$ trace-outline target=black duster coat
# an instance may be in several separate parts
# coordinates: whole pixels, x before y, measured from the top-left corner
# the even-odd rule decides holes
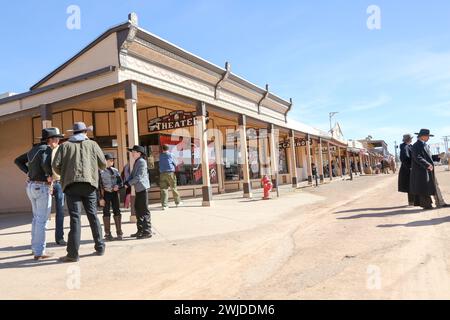
[[[399,171],[398,182],[398,192],[410,193],[410,177],[412,161],[411,156],[411,150],[412,146],[405,143],[400,144],[400,153],[401,167]]]
[[[411,148],[411,153],[412,163],[410,181],[410,193],[417,195],[431,196],[436,194],[436,189],[434,179],[434,166],[433,157],[430,150],[428,145],[425,145],[422,141],[418,140]],[[433,165],[433,172],[426,169],[431,165]]]

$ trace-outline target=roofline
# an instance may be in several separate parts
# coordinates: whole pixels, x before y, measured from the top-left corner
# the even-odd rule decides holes
[[[0,104],[28,96],[40,92],[39,87],[41,86],[71,63],[100,42],[112,34],[131,29],[132,27],[136,27],[137,32],[136,36],[140,37],[144,40],[149,39],[149,42],[178,56],[194,63],[220,76],[227,70],[216,65],[196,55],[173,44],[166,40],[159,37],[144,29],[137,27],[129,20],[125,22],[112,27],[107,30],[90,43],[71,58],[62,64],[44,77],[31,87],[30,91],[4,99],[0,99]],[[266,90],[243,78],[231,72],[228,79],[244,87],[262,95],[266,94]],[[267,96],[274,101],[290,109],[291,105],[291,102],[281,98],[273,93],[269,92]],[[120,50],[120,44],[118,44],[118,50]]]
[[[142,28],[138,27],[136,36],[170,52],[187,60],[217,74],[217,75],[222,76],[227,70],[196,55],[164,39]],[[230,73],[228,79],[242,85],[247,88],[253,90],[262,95],[266,94],[266,90],[247,80],[231,72]],[[288,107],[290,106],[290,102],[272,93],[269,93],[269,98]]]
[[[130,27],[130,23],[128,20],[127,22],[120,24],[110,28],[85,47],[75,55],[50,73],[40,80],[30,88],[30,92],[36,89],[51,78],[62,70],[67,66],[93,47],[100,42],[106,38],[110,35],[119,31],[125,30]]]
[[[137,37],[141,37],[145,40],[149,38],[150,42],[170,52],[205,68],[221,76],[226,70],[170,42],[140,27],[136,27],[137,31]],[[86,52],[92,48],[111,34],[129,29],[133,26],[131,21],[128,21],[112,27],[108,29],[71,58],[62,64],[44,77],[31,87],[29,91],[33,91],[46,82]],[[229,76],[229,80],[233,81],[262,95],[266,94],[266,90],[247,80],[231,72]],[[288,108],[291,106],[291,102],[284,99],[270,92],[269,92],[268,97],[274,101],[280,103]]]

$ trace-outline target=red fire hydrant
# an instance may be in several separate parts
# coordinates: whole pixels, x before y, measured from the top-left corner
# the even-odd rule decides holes
[[[261,181],[263,186],[263,191],[264,193],[263,200],[269,200],[270,198],[270,192],[272,191],[272,187],[273,187],[272,183],[270,179],[266,174],[262,179]]]

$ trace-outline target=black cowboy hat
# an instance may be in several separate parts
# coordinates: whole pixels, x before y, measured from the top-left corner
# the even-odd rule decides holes
[[[139,152],[144,155],[146,155],[146,152],[144,147],[137,145],[133,146],[132,148],[128,148],[129,153],[130,152],[134,151]]]
[[[430,134],[430,130],[428,129],[421,129],[419,133],[415,133],[418,137],[425,136],[435,137],[433,136],[435,135]]]
[[[69,130],[66,131],[71,132],[72,132],[76,133],[81,132],[93,131],[93,127],[91,126],[88,127],[84,122],[77,122],[73,124],[73,129]]]
[[[42,136],[39,138],[43,141],[46,141],[47,139],[54,138],[60,138],[60,139],[64,138],[64,135],[60,133],[59,129],[57,128],[45,128],[43,129],[42,130]]]
[[[109,153],[105,153],[104,155],[106,160],[115,160],[116,158],[113,154]]]

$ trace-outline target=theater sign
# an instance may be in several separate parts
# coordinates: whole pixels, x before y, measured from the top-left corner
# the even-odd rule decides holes
[[[158,131],[171,130],[180,128],[196,126],[197,124],[196,113],[195,111],[191,112],[187,112],[182,110],[178,110],[172,112],[167,115],[160,117],[155,118],[148,121],[148,126],[149,132],[154,132]],[[208,113],[207,115],[207,122],[208,120]]]

